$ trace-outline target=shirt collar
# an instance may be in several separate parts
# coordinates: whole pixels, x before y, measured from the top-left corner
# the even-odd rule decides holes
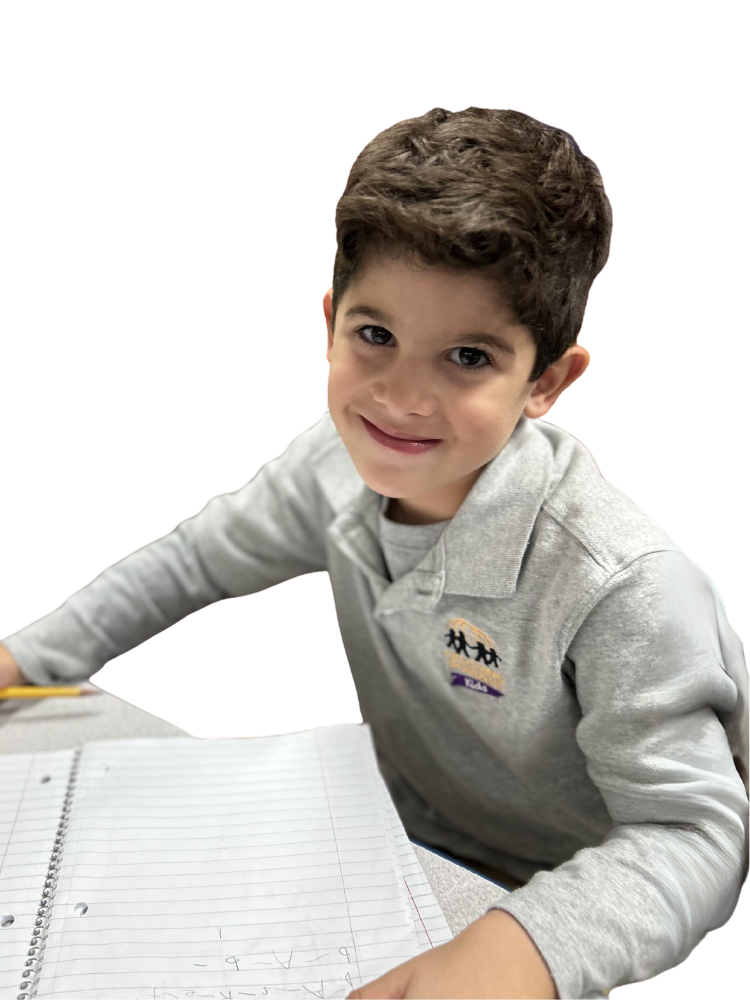
[[[445,534],[446,592],[486,598],[503,598],[512,596],[515,591],[524,555],[541,506],[552,479],[553,459],[551,444],[531,419],[522,415],[505,447],[485,468],[454,517]]]

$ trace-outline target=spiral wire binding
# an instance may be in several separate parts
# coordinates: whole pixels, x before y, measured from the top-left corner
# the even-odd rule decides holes
[[[77,778],[81,750],[77,749],[74,755],[59,823],[55,835],[53,847],[41,897],[34,924],[34,932],[29,944],[28,956],[19,986],[21,991],[15,1000],[30,1000],[37,995],[41,970],[59,872]]]

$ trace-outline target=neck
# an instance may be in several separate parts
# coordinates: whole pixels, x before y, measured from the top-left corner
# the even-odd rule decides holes
[[[452,519],[455,515],[482,471],[481,467],[463,478],[431,492],[403,498],[392,498],[388,507],[387,515],[390,519],[399,523],[418,525],[430,524]]]
[[[392,499],[386,511],[386,516],[389,520],[394,521],[398,524],[436,524],[440,521],[449,521],[453,515],[440,513],[410,506],[409,501]]]

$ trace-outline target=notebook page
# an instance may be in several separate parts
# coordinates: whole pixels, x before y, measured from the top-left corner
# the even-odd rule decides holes
[[[27,956],[67,786],[74,750],[0,756],[0,997],[16,997],[20,991],[21,976]]]
[[[413,923],[394,863],[382,806],[382,792],[369,733],[365,726],[351,725],[271,738],[236,740],[163,739],[102,742],[84,747],[38,995],[88,1000],[208,997],[339,997],[419,952]]]
[[[384,782],[382,782],[382,805],[387,822],[390,826],[396,861],[404,891],[407,896],[420,952],[429,950],[452,939],[453,936],[428,880],[418,860]]]
[[[400,822],[394,808],[395,823],[387,809],[386,802],[390,797],[383,783],[381,801],[381,808],[384,822],[388,836],[388,841],[393,865],[397,873],[404,902],[410,913],[417,943],[418,951],[428,950],[430,946],[429,940],[425,937],[423,929],[420,924],[419,914],[412,901],[409,886],[404,876],[404,872],[396,841]]]

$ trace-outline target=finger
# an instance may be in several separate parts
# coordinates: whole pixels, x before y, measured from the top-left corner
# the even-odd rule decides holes
[[[401,1000],[405,995],[410,971],[406,968],[406,964],[399,966],[380,977],[353,991],[349,994],[347,1000]]]

